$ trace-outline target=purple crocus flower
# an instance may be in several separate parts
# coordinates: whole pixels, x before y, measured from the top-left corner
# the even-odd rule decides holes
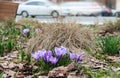
[[[47,52],[49,56],[52,56],[52,51],[49,51]]]
[[[43,31],[39,28],[35,29],[35,32],[37,33],[41,32],[40,33]]]
[[[71,62],[73,59],[74,61],[75,55],[74,53],[70,53],[70,58]]]
[[[58,61],[59,60],[55,57],[50,57],[50,60],[51,64],[56,65],[56,64]]]
[[[43,58],[46,52],[46,50],[42,49],[44,50],[38,50],[39,54],[40,52],[40,57]]]
[[[31,31],[28,29],[24,29],[23,31],[23,35],[25,36]]]
[[[48,62],[46,63],[50,62],[50,58],[52,57],[52,51],[49,51],[45,53],[43,58],[45,62]]]
[[[82,60],[83,56],[83,54],[78,55],[77,53],[76,58],[76,63],[78,63]]]
[[[55,53],[58,58],[65,55],[67,53],[67,49],[65,47],[61,46],[62,47],[55,47],[54,51],[55,49]]]
[[[38,61],[40,59],[41,55],[39,52],[35,52],[34,54],[31,54],[32,57]]]
[[[33,54],[30,55],[37,60],[40,60],[38,59],[43,58],[46,52],[46,50],[42,49],[44,50],[39,50]]]

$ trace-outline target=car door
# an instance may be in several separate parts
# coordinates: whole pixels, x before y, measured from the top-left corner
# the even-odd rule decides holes
[[[25,4],[28,6],[25,7],[28,11],[30,15],[46,15],[48,11],[48,7],[47,7],[45,2],[39,1],[33,1]]]
[[[39,1],[38,4],[37,14],[42,15],[49,15],[49,5],[48,7],[47,2],[45,2]]]
[[[37,11],[38,9],[38,5],[37,1],[34,1],[26,3],[23,7],[23,9],[29,13],[31,15],[38,15]]]

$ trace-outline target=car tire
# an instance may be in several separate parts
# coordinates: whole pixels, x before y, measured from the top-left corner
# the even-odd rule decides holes
[[[35,18],[36,16],[31,15],[33,16],[30,17]]]
[[[58,18],[59,17],[59,13],[56,11],[52,11],[51,16],[54,18]]]
[[[27,18],[29,15],[27,11],[24,11],[21,13],[22,17]]]

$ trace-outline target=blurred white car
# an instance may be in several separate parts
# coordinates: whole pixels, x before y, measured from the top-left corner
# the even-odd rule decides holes
[[[59,16],[63,16],[67,15],[67,12],[63,11],[61,11],[61,8],[57,5],[51,2],[52,1],[44,0],[31,0],[27,1],[19,5],[17,13],[18,15],[22,15],[22,17],[27,17],[31,16],[34,17],[40,15],[50,15],[55,18]]]
[[[61,4],[62,9],[65,10],[69,11],[69,14],[72,15],[95,15],[93,16],[101,15],[105,15],[106,13],[106,16],[108,12],[109,14],[108,9],[109,8],[101,6],[96,2],[80,1],[78,2],[73,1],[75,2],[66,2]]]
[[[14,3],[22,4],[24,2],[20,1],[11,1]]]
[[[120,9],[116,9],[118,10],[112,10],[113,16],[120,17]]]

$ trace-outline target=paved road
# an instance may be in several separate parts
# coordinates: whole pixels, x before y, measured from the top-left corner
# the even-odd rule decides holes
[[[62,21],[67,22],[75,22],[79,24],[87,24],[88,25],[93,24],[91,25],[96,24],[102,24],[106,22],[111,21],[113,22],[117,20],[118,19],[120,18],[112,17],[102,17],[98,16],[100,17],[95,17],[83,16],[75,17],[77,16],[72,16],[68,17],[68,16],[62,19],[64,20]],[[38,16],[35,18],[31,18],[37,20],[40,22],[49,23],[59,22],[60,20],[53,18],[50,16]],[[21,16],[17,16],[16,18],[16,22],[17,21],[22,18]],[[28,19],[29,19],[29,18],[28,17]]]

